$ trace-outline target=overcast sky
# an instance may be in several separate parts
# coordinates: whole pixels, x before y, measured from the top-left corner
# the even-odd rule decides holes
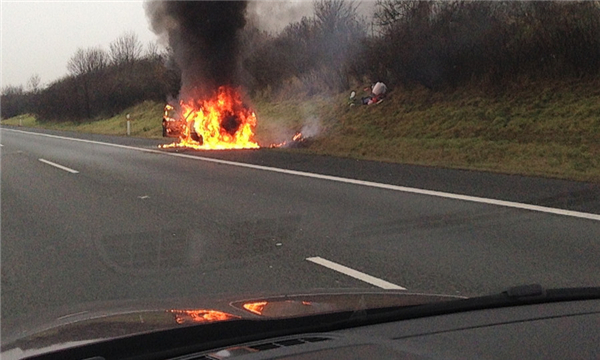
[[[28,79],[34,74],[40,74],[42,83],[46,84],[67,74],[66,63],[79,47],[85,48],[99,45],[108,51],[108,44],[125,32],[132,31],[136,33],[141,41],[145,44],[151,41],[156,41],[156,37],[149,28],[142,1],[97,2],[85,1],[1,1],[2,27],[1,31],[2,43],[2,85],[26,85]]]
[[[82,0],[70,1],[19,1],[1,0],[1,53],[2,87],[9,85],[26,85],[29,78],[36,73],[40,76],[42,84],[47,84],[67,74],[67,62],[79,47],[84,48],[99,46],[107,50],[111,42],[127,31],[134,31],[144,45],[152,41],[157,41],[157,37],[149,28],[142,1],[86,1]],[[277,26],[282,26],[281,22],[297,21],[304,15],[311,12],[310,0],[290,0],[267,3],[256,11],[264,21],[270,21]]]

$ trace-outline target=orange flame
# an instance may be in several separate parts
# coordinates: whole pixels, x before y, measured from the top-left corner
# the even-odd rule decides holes
[[[279,142],[281,143],[272,144],[268,147],[272,148],[276,148],[285,147],[291,144],[292,143],[299,143],[305,141],[305,139],[302,134],[301,132],[296,132],[294,136],[292,138],[291,143],[287,141]]]
[[[197,149],[207,150],[259,148],[258,143],[254,141],[254,132],[257,122],[255,113],[250,110],[242,103],[239,92],[233,88],[223,86],[219,88],[215,99],[203,101],[180,102],[182,119],[186,121],[187,125],[180,137],[179,142],[161,146],[163,148],[183,147]]]
[[[165,105],[164,110],[164,116],[165,118],[168,117],[169,111],[173,109],[173,106],[169,105],[171,104],[166,104],[168,105]]]
[[[240,317],[234,315],[219,311],[215,310],[168,310],[175,315],[175,319],[178,324],[195,323],[205,323],[231,320],[235,319],[239,319]]]

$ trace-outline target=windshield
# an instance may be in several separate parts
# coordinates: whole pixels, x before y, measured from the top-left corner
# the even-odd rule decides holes
[[[315,0],[285,1],[2,2],[1,185],[1,313],[3,342],[79,321],[120,315],[120,330],[106,326],[116,337],[129,332],[128,321],[152,324],[159,328],[277,314],[281,316],[439,301],[435,295],[470,297],[496,293],[512,286],[537,283],[547,288],[600,286],[600,261],[600,7],[598,2],[512,2]],[[429,295],[421,300],[397,301],[351,296],[355,292]],[[61,342],[81,342],[75,331],[63,331]],[[304,297],[316,294],[337,294],[327,300]],[[154,315],[137,315],[140,310],[155,311]],[[264,299],[290,296],[279,302]]]

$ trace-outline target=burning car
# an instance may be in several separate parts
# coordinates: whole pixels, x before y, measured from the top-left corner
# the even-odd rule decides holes
[[[180,99],[178,107],[169,104],[165,105],[165,113],[163,117],[163,136],[178,137],[179,141],[172,144],[161,145],[160,148],[187,148],[203,150],[242,149],[260,148],[258,144],[254,139],[254,130],[256,126],[256,114],[242,102],[239,90],[231,87],[221,86],[212,98],[205,99],[199,98]]]
[[[162,120],[162,133],[163,137],[179,137],[183,133],[184,125],[184,121],[176,118],[176,113],[173,106],[167,103],[164,108],[164,114]]]
[[[162,121],[162,133],[163,137],[175,137],[179,138],[185,135],[187,128],[191,129],[190,133],[190,137],[195,141],[202,144],[203,140],[200,135],[198,135],[194,128],[194,121],[192,120],[188,127],[187,119],[177,112],[173,106],[169,104],[165,104],[164,113]]]

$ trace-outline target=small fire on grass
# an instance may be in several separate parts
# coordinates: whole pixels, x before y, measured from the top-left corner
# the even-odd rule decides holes
[[[272,144],[268,147],[272,148],[291,147],[300,147],[307,146],[307,139],[303,136],[301,132],[296,132],[294,136],[292,137],[291,141],[284,141],[280,143],[274,144]]]
[[[241,100],[239,92],[233,88],[223,86],[218,89],[215,99],[206,100],[180,100],[180,110],[175,118],[167,116],[170,105],[165,106],[165,121],[163,121],[164,133],[175,134],[179,136],[179,141],[159,147],[164,148],[188,148],[206,150],[245,149],[254,149],[260,147],[254,139],[254,132],[257,122],[255,113],[246,107]]]

